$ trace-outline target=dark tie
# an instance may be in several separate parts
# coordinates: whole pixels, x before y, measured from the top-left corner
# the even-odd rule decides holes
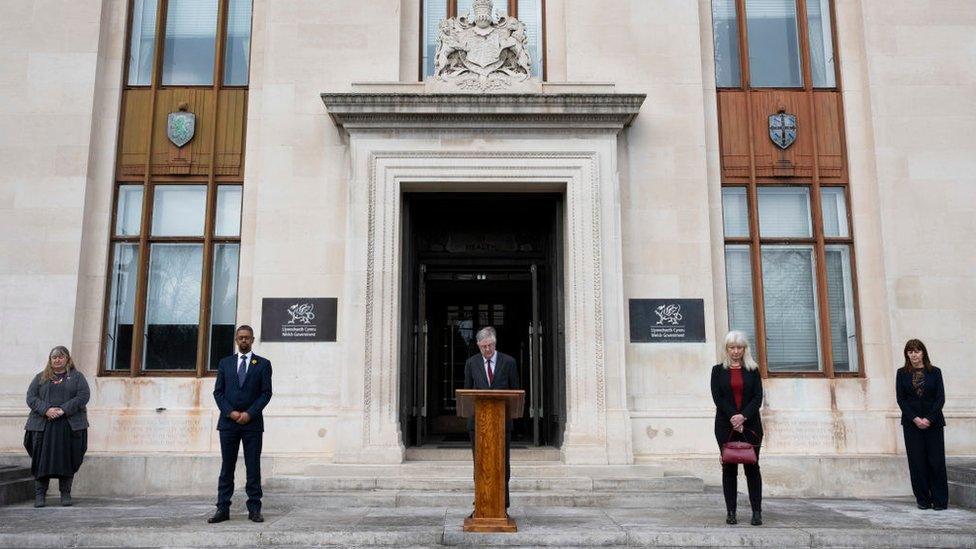
[[[242,354],[240,363],[237,374],[238,375],[239,387],[243,387],[244,382],[246,374],[247,356]]]
[[[493,382],[493,369],[491,365],[491,359],[487,359],[486,364],[487,376],[490,386]]]

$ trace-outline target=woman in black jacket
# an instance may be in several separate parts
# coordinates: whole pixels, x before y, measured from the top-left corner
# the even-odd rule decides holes
[[[87,448],[87,420],[86,407],[90,394],[88,385],[84,377],[75,367],[67,348],[59,346],[51,350],[46,366],[31,382],[27,391],[26,402],[31,410],[25,428],[24,445],[31,458],[31,469],[35,479],[35,507],[45,507],[50,478],[58,478],[62,506],[72,506],[71,489],[74,474],[79,470]]]
[[[725,338],[723,362],[712,367],[711,375],[711,391],[716,410],[714,429],[715,438],[721,452],[722,445],[730,440],[747,441],[754,445],[758,457],[763,435],[760,412],[763,396],[762,382],[758,367],[750,352],[748,340],[743,332],[731,331]],[[727,524],[736,524],[738,466],[734,463],[722,463],[722,482],[727,510]],[[744,465],[752,514],[751,525],[761,525],[762,480],[758,463]]]
[[[948,487],[945,457],[944,434],[945,419],[942,411],[945,401],[945,393],[941,370],[931,364],[925,345],[919,339],[910,339],[904,347],[904,364],[896,373],[896,398],[902,413],[901,419],[912,487],[919,509],[946,510],[948,503]]]

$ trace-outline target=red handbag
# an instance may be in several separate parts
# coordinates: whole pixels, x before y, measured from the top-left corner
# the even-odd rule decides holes
[[[722,445],[721,452],[721,462],[724,464],[755,464],[758,460],[754,445],[746,441],[731,441],[734,431],[731,431],[727,442]]]

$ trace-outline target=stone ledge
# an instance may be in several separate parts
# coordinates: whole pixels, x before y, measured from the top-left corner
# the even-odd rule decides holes
[[[336,125],[351,133],[362,131],[423,130],[471,130],[475,129],[556,131],[581,130],[617,133],[632,123],[646,98],[645,94],[591,93],[496,94],[491,95],[363,92],[365,93],[322,93],[321,98]]]

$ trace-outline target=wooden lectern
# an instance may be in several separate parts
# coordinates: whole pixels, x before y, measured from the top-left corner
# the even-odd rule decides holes
[[[526,393],[522,390],[472,390],[458,389],[456,393],[457,415],[461,417],[474,417],[476,442],[474,471],[475,485],[475,506],[473,514],[464,520],[463,530],[470,532],[517,532],[515,520],[507,516],[505,504],[506,484],[506,421],[521,417]]]

